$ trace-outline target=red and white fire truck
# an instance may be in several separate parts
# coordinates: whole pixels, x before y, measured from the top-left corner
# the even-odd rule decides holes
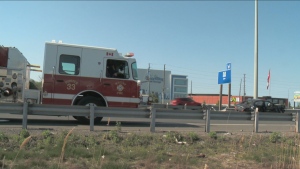
[[[136,59],[132,57],[134,53],[129,53],[123,56],[116,49],[68,44],[53,41],[51,42],[46,42],[45,46],[43,70],[43,75],[41,97],[41,103],[44,104],[67,105],[82,105],[86,106],[92,104],[96,106],[117,107],[126,107],[137,108],[140,101],[139,97],[140,83],[138,79]],[[73,117],[82,122],[87,122],[89,121],[88,117]],[[25,97],[24,99],[31,99],[39,100],[34,98],[34,94],[28,94],[30,91],[26,90],[29,97]],[[101,121],[102,117],[96,117],[94,122]]]

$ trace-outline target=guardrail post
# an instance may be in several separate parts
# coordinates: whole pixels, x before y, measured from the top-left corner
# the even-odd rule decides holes
[[[258,108],[256,108],[255,113],[255,118],[254,129],[255,133],[258,133],[258,129],[259,117],[259,113]]]
[[[184,105],[184,110],[186,110],[187,104]]]
[[[151,114],[150,132],[155,132],[155,122],[156,114],[156,110],[153,104],[151,107],[150,116]]]
[[[94,116],[95,108],[93,104],[90,104],[90,131],[94,131]]]
[[[28,113],[28,102],[24,102],[23,105],[23,114],[22,127],[23,129],[27,129],[27,119],[28,115],[27,117]]]
[[[168,109],[168,103],[166,103],[166,109]]]
[[[299,112],[297,112],[296,117],[296,126],[295,126],[296,128],[296,132],[299,133],[300,131],[300,122],[299,124],[300,120]]]
[[[208,133],[210,132],[210,110],[207,110],[206,113],[206,119],[205,132]]]

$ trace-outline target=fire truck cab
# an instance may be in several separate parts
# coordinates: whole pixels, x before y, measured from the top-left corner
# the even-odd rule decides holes
[[[43,70],[43,81],[42,104],[71,105],[82,105],[87,106],[91,104],[96,106],[117,107],[129,107],[134,108],[138,107],[139,101],[139,97],[140,83],[137,74],[137,65],[132,53],[122,56],[116,49],[78,45],[53,42],[46,42],[45,47]],[[82,122],[89,122],[88,117],[73,117]],[[101,121],[102,117],[97,117],[94,122]]]

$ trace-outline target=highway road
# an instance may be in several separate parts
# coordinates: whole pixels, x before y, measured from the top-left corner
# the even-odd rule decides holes
[[[63,129],[68,130],[74,127],[78,130],[89,131],[91,126],[81,124],[72,117],[66,116],[38,116],[28,115],[28,129],[41,130],[50,130]],[[116,122],[121,122],[121,128],[123,132],[150,132],[150,119],[122,118],[104,118],[100,124],[96,124],[93,131],[108,131],[116,129]],[[176,131],[181,132],[194,132],[205,133],[205,121],[201,119],[199,120],[184,120],[156,119],[156,132]],[[253,133],[253,121],[229,120],[211,120],[211,126],[210,131],[215,131],[219,133]],[[286,132],[295,133],[295,122],[274,122],[260,121],[259,126],[259,133],[274,132]],[[22,128],[22,115],[4,114],[0,114],[0,131],[5,129],[12,128],[18,129]]]

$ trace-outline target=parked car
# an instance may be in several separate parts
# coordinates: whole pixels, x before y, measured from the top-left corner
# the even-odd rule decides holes
[[[244,112],[250,112],[255,111],[256,108],[258,108],[258,111],[261,112],[273,112],[284,113],[285,111],[285,105],[275,104],[269,101],[260,99],[251,99],[235,105],[235,110],[237,111]]]
[[[177,98],[171,101],[171,105],[184,105],[186,104],[188,106],[202,106],[202,104],[193,100],[192,98]]]

